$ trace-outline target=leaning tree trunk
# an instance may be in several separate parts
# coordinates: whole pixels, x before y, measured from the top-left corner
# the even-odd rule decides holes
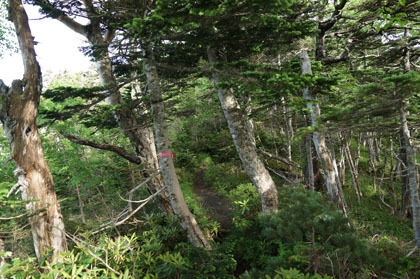
[[[326,144],[326,139],[324,135],[318,131],[313,131],[313,140],[316,152],[321,163],[328,192],[332,201],[346,214],[346,204],[344,199],[344,195],[339,184],[339,177],[337,168],[334,164],[331,154]],[[320,108],[318,104],[312,104],[312,97],[309,88],[305,88],[303,91],[303,98],[307,101],[306,105],[310,112],[311,116],[311,122],[312,126],[316,126],[320,116]],[[311,65],[307,51],[303,50],[301,53],[301,60],[302,74],[312,74]]]
[[[11,146],[11,154],[17,166],[15,174],[18,178],[18,185],[22,194],[22,199],[28,201],[25,206],[34,214],[30,218],[31,228],[36,255],[40,259],[46,251],[53,249],[54,256],[67,249],[63,219],[54,189],[54,183],[48,166],[44,159],[43,151],[37,127],[38,108],[42,86],[41,70],[35,56],[34,43],[28,23],[28,18],[20,0],[9,0],[9,13],[14,23],[24,64],[24,79],[13,81],[11,88],[7,88],[1,81],[0,88],[1,101],[0,106],[0,119]]]
[[[174,164],[172,159],[173,155],[169,143],[167,121],[166,123],[165,114],[164,103],[161,90],[160,81],[157,71],[152,49],[150,47],[147,52],[146,66],[145,68],[150,99],[152,110],[152,114],[155,131],[157,147],[160,156],[159,159],[161,170],[165,184],[168,190],[172,207],[175,213],[180,220],[182,226],[187,232],[190,241],[193,245],[205,248],[211,248],[210,244],[204,235],[191,212],[190,211],[184,199],[175,170]]]
[[[244,168],[258,192],[261,200],[263,212],[277,211],[278,207],[278,199],[276,186],[269,173],[260,159],[257,154],[255,138],[252,127],[240,107],[232,90],[218,87],[217,90],[220,103],[236,148]],[[216,86],[222,79],[215,65],[218,61],[214,50],[209,48],[207,52],[209,61],[213,68],[213,80]]]
[[[112,67],[111,61],[109,57],[108,44],[113,40],[115,33],[113,29],[109,28],[104,36],[100,23],[100,19],[95,11],[95,8],[91,0],[84,1],[87,17],[90,21],[89,25],[83,25],[77,22],[53,6],[47,7],[56,12],[58,20],[74,31],[84,36],[89,42],[92,47],[97,49],[98,53],[96,60],[97,71],[100,77],[102,85],[108,89],[107,103],[111,105],[118,105],[120,108],[114,111],[114,116],[125,136],[127,136],[136,154],[141,160],[144,165],[142,175],[144,179],[151,177],[159,170],[159,163],[157,157],[152,128],[141,128],[132,110],[124,102],[119,91]],[[169,193],[165,190],[159,193],[157,197],[159,202],[159,206],[165,214],[173,214],[173,210],[170,206]],[[147,184],[148,190],[152,193],[157,192],[164,184],[160,176],[154,176]]]
[[[109,95],[107,99],[108,104],[113,105],[121,105],[119,109],[114,112],[114,116],[123,132],[128,138],[137,156],[141,158],[144,168],[142,175],[144,179],[151,177],[159,170],[159,165],[158,161],[152,127],[141,128],[141,129],[133,112],[125,104],[118,89],[111,88],[116,85],[116,80],[113,74],[111,62],[107,53],[98,59],[96,63],[98,72],[103,86],[109,86]],[[170,205],[170,200],[168,191],[164,190],[157,196],[161,210],[168,214],[173,214],[173,210]],[[150,192],[153,193],[157,192],[164,184],[160,176],[154,176],[147,185]]]
[[[415,153],[412,142],[410,132],[408,127],[406,105],[404,102],[400,110],[401,122],[402,133],[404,138],[405,148],[407,163],[407,170],[408,182],[410,193],[412,209],[413,227],[417,247],[420,255],[420,204],[418,188],[418,181],[416,160]]]

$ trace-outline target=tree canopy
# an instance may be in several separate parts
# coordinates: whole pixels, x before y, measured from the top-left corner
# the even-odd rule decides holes
[[[414,0],[324,0],[176,0],[77,0],[71,1],[29,0],[24,3],[37,6],[42,14],[84,37],[88,45],[81,49],[97,66],[79,73],[44,74],[45,87],[35,100],[15,92],[28,92],[36,73],[39,82],[39,67],[31,68],[22,80],[9,87],[0,85],[0,112],[4,130],[0,136],[0,277],[33,278],[312,278],[418,278],[420,267],[420,207],[418,173],[420,66],[420,3]],[[28,197],[17,193],[36,188],[30,178],[44,159],[32,160],[43,150],[51,179],[47,193],[59,201],[62,216],[47,217],[49,202],[43,195]],[[13,48],[10,33],[15,31],[7,21],[7,4],[3,0],[0,21],[0,53]],[[69,249],[58,256],[56,242],[37,233],[58,228]],[[23,112],[30,107],[33,111],[30,123]],[[36,147],[26,143],[39,134]],[[65,225],[54,225],[60,217]]]

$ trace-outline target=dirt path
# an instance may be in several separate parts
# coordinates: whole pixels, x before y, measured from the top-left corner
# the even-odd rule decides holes
[[[193,189],[194,194],[196,194],[205,208],[209,209],[209,214],[212,219],[217,220],[221,224],[220,231],[225,231],[229,229],[232,225],[232,209],[227,198],[219,195],[212,189],[204,185],[203,178],[204,174],[204,170],[201,170],[196,173],[194,180]]]

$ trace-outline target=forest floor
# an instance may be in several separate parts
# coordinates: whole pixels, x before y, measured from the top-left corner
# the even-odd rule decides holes
[[[204,185],[203,176],[204,178],[204,170],[198,170],[195,175],[193,185],[193,190],[194,194],[198,197],[200,202],[204,208],[208,210],[210,217],[220,223],[220,231],[226,231],[230,229],[232,225],[232,215],[233,211],[227,198],[219,195],[211,188]]]

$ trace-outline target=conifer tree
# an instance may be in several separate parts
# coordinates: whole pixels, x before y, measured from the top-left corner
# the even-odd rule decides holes
[[[87,39],[92,49],[98,73],[100,77],[102,84],[107,90],[106,97],[108,104],[118,108],[113,111],[114,118],[123,133],[127,136],[136,155],[144,165],[142,172],[142,176],[146,179],[150,178],[150,182],[147,184],[150,192],[154,193],[161,189],[164,185],[160,176],[154,176],[159,171],[159,167],[152,128],[149,127],[143,128],[139,122],[135,113],[126,103],[122,98],[114,72],[109,52],[109,46],[116,36],[116,31],[110,24],[110,18],[100,14],[103,12],[102,8],[107,5],[106,1],[75,1],[71,2],[38,0],[31,1],[32,3],[39,6],[44,13],[48,16],[56,19],[64,24],[75,32],[80,34]],[[164,213],[173,214],[167,190],[163,190],[158,196],[159,205]],[[73,18],[73,14],[89,19],[89,24],[82,24],[78,22],[77,18]],[[145,3],[141,3],[140,7],[136,7],[136,11],[144,9]]]
[[[241,72],[233,65],[242,60],[248,59],[270,47],[274,49],[283,44],[288,44],[295,40],[313,32],[312,23],[306,18],[300,16],[300,10],[309,7],[299,1],[238,1],[197,1],[193,3],[189,1],[171,1],[164,0],[156,2],[146,18],[133,18],[132,23],[127,26],[136,31],[140,39],[154,45],[156,60],[163,64],[169,64],[174,68],[178,67],[181,71],[186,66],[191,69],[197,66],[202,59],[206,59],[210,66],[211,77],[217,90],[222,109],[226,119],[236,148],[244,168],[260,195],[263,211],[269,212],[277,210],[277,192],[276,187],[270,175],[257,155],[254,131],[252,127],[252,122],[238,99],[238,89],[234,81],[239,77],[232,74]]]

